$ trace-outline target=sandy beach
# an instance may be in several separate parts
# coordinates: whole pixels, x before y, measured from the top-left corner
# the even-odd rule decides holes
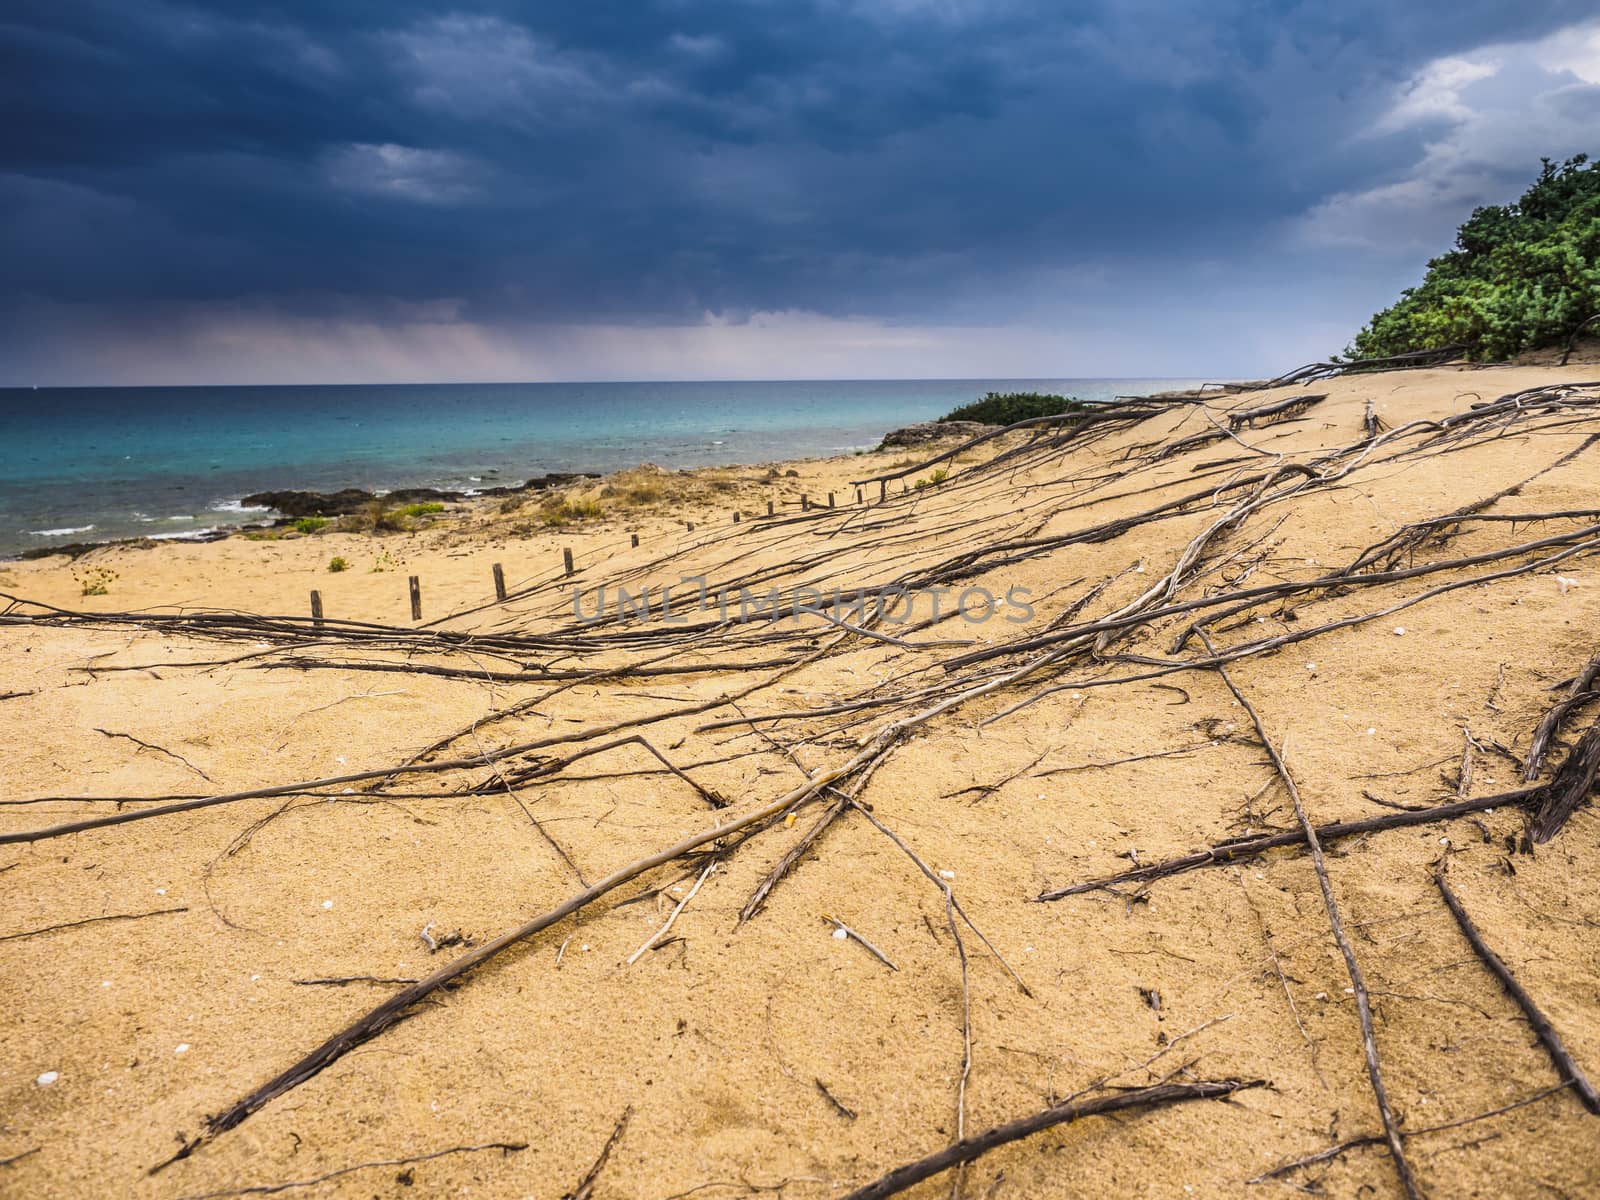
[[[1444,902],[1436,871],[1592,1079],[1600,1073],[1600,842],[1580,758],[1600,737],[1589,665],[1600,652],[1600,387],[1595,364],[1365,373],[1190,402],[1126,405],[1078,428],[1018,431],[933,462],[951,443],[826,460],[623,476],[418,514],[387,533],[338,529],[0,563],[0,714],[8,737],[0,804],[0,1195],[37,1197],[401,1196],[838,1198],[953,1142],[1064,1102],[1215,1082],[1226,1095],[1138,1103],[1016,1139],[903,1194],[979,1197],[1401,1195],[1364,1045],[1361,1003],[1405,1159],[1426,1196],[1584,1196],[1600,1187],[1598,1126]],[[251,1095],[382,1004],[577,896],[582,903],[384,1018],[267,1097]],[[1358,997],[1313,858],[1300,843],[1257,849],[1262,835],[1303,835],[1297,802],[1311,824],[1399,820],[1321,838],[1326,881],[1365,993]],[[617,612],[617,588],[676,598],[641,621]],[[901,590],[913,615],[827,605]],[[1523,780],[1536,729],[1565,700],[1541,763]],[[1137,872],[1191,854],[1205,860],[1155,877]],[[1492,799],[1443,819],[1422,809]]]

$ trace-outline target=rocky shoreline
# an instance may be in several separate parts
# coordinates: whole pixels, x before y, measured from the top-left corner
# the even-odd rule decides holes
[[[206,543],[223,540],[245,530],[268,529],[312,517],[337,517],[365,512],[377,501],[400,505],[433,502],[454,504],[489,497],[501,497],[547,491],[584,480],[602,478],[598,471],[552,472],[527,479],[519,485],[499,485],[466,491],[421,487],[400,488],[384,492],[348,487],[329,492],[294,489],[268,490],[241,497],[240,504],[247,508],[271,509],[276,515],[256,521],[201,531],[179,538],[120,538],[28,548],[13,557],[21,562],[59,556],[75,559],[104,546],[152,547],[171,541]],[[957,438],[966,439],[993,432],[1000,427],[973,421],[949,421],[929,420],[888,432],[878,448],[919,448],[935,442]]]

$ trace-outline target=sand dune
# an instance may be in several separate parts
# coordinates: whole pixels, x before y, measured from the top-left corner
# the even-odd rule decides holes
[[[1363,1047],[1363,1020],[1328,898],[1370,999],[1372,1044],[1406,1165],[1426,1195],[1591,1195],[1600,1180],[1600,1128],[1443,902],[1435,869],[1591,1078],[1600,1076],[1600,831],[1586,799],[1600,745],[1586,665],[1600,653],[1600,390],[1593,366],[1406,371],[1111,412],[1085,428],[1014,433],[934,464],[920,451],[684,475],[643,473],[570,492],[571,520],[489,502],[409,532],[100,549],[80,559],[0,565],[0,712],[9,735],[0,791],[0,1193],[21,1196],[225,1196],[305,1182],[288,1195],[563,1196],[621,1197],[839,1196],[959,1139],[1065,1102],[1098,1104],[1132,1086],[1265,1082],[1216,1099],[1170,1095],[1019,1138],[906,1195],[1238,1196],[1261,1174],[1355,1138],[1368,1140],[1280,1177],[1330,1195],[1403,1195]],[[1300,830],[1309,823],[1370,822],[1323,838],[1327,896],[1305,849],[1251,840]],[[1560,705],[1541,769],[1522,779],[1536,729]],[[618,616],[617,587],[652,596],[649,621]],[[886,617],[848,603],[862,592],[904,596]],[[408,577],[421,580],[424,622],[411,621]],[[511,597],[495,602],[493,564],[503,564]],[[1467,800],[1450,820],[1414,814]],[[446,986],[415,986],[455,962]]]

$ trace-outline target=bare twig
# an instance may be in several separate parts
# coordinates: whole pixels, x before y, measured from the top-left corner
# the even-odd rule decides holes
[[[346,1167],[314,1178],[269,1185],[256,1185],[210,1192],[186,1198],[189,1200],[224,1200],[224,1198],[272,1194],[299,1188],[312,1187],[330,1180],[364,1170],[412,1165],[456,1154],[495,1150],[510,1153],[527,1149],[528,1143],[493,1142],[475,1145],[458,1146],[421,1155],[388,1160],[380,1160]]]
[[[633,1111],[631,1104],[624,1110],[594,1163],[573,1190],[564,1194],[561,1200],[590,1200],[597,1180],[615,1147],[625,1132]]]
[[[100,922],[135,920],[157,916],[188,912],[187,906],[175,907],[136,913],[113,914],[60,923],[31,930],[0,936],[0,942],[22,939],[66,929],[75,928]]]

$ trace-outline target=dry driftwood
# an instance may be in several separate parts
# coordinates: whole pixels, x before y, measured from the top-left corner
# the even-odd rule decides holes
[[[843,1200],[883,1200],[933,1176],[965,1164],[998,1147],[1052,1127],[1091,1116],[1158,1107],[1195,1100],[1223,1098],[1242,1090],[1266,1085],[1264,1080],[1227,1079],[1192,1083],[1165,1083],[1056,1105],[1029,1116],[999,1125],[893,1170],[877,1180],[849,1193]]]

